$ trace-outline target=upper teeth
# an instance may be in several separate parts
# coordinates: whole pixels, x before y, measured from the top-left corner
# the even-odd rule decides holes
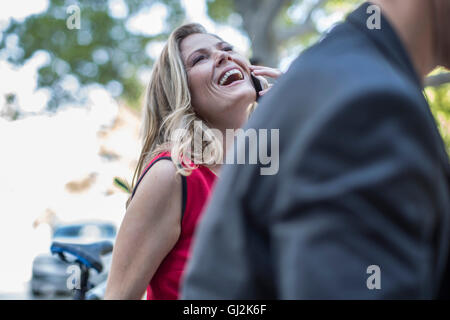
[[[220,80],[220,85],[223,85],[226,81],[230,75],[238,73],[240,76],[242,80],[243,76],[240,70],[238,69],[233,69],[228,71],[224,74],[224,75]]]

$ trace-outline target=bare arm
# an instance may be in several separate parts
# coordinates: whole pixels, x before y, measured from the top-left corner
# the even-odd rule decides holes
[[[127,210],[119,231],[113,252],[112,263],[108,279],[105,299],[141,299],[149,282],[162,261],[178,240],[180,233],[181,209],[182,205],[181,197],[181,177],[175,175],[176,169],[170,161],[161,160],[154,164],[142,180]]]

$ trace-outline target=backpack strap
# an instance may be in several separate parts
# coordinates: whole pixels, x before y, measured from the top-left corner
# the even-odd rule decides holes
[[[181,174],[182,184],[182,212],[181,219],[183,219],[184,214],[186,206],[187,198],[187,185],[186,176],[182,175]],[[167,156],[163,156],[154,160],[144,171],[136,184],[136,185],[133,190],[131,198],[132,197],[133,198],[138,186],[147,172],[154,164],[160,160],[170,160],[171,162],[171,157]]]

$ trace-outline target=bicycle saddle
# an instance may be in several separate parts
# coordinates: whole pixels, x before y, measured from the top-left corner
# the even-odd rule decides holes
[[[79,244],[69,243],[53,242],[50,249],[53,254],[57,254],[61,259],[65,261],[70,262],[67,254],[71,255],[75,257],[77,261],[84,264],[86,267],[95,269],[99,274],[103,269],[103,264],[100,256],[106,254],[112,251],[113,247],[112,243],[109,241],[101,241],[90,244]]]

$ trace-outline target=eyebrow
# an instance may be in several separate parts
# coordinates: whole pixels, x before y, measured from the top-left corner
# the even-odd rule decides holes
[[[191,58],[195,53],[200,52],[204,52],[208,50],[207,48],[200,48],[194,51],[186,58],[186,62],[189,62]],[[216,48],[221,46],[224,45],[231,45],[228,42],[224,41],[219,41],[221,42],[217,42],[215,45]]]

